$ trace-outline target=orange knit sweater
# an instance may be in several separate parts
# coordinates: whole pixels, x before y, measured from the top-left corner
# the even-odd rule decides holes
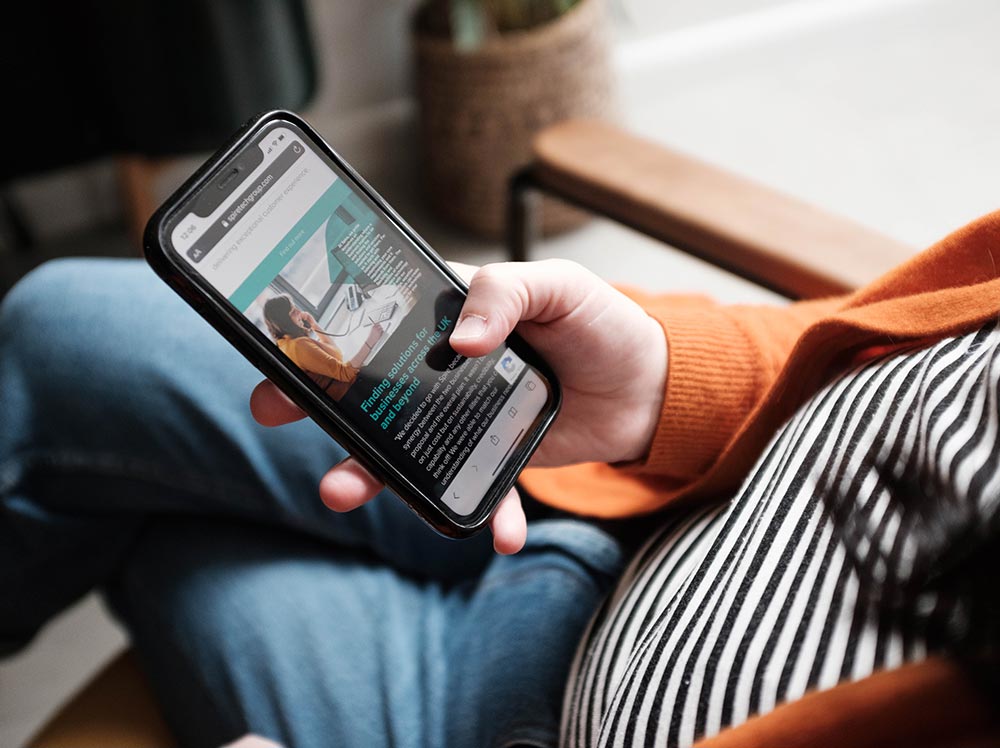
[[[669,367],[662,415],[648,455],[638,463],[622,466],[592,464],[524,471],[521,480],[531,493],[548,504],[585,515],[615,517],[653,512],[668,506],[727,498],[734,493],[778,427],[820,386],[859,358],[894,347],[971,331],[1000,313],[1000,210],[960,230],[868,286],[847,296],[777,307],[721,306],[700,298],[661,297],[629,292],[663,327],[668,343]],[[802,698],[706,742],[706,746],[889,746],[1000,745],[1000,739],[986,706],[957,666],[935,659]]]
[[[520,479],[531,493],[545,503],[584,515],[618,517],[651,512],[676,503],[724,497],[734,492],[778,427],[828,379],[865,353],[969,331],[1000,314],[1000,214],[999,210],[958,231],[866,287],[847,296],[798,303],[785,307],[722,306],[703,298],[653,295],[629,292],[663,327],[668,345],[668,373],[662,415],[648,455],[638,463],[621,466],[594,463],[557,468],[525,470]]]

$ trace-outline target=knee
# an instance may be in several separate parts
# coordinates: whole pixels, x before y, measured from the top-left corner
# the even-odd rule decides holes
[[[131,285],[127,276],[135,276],[137,261],[71,258],[48,261],[31,271],[15,285],[0,303],[0,340],[6,346],[12,346],[5,354],[37,354],[41,351],[57,352],[85,344],[102,333],[94,324],[109,316],[116,299]]]
[[[32,270],[13,286],[0,303],[0,325],[4,338],[17,337],[29,338],[32,330],[37,330],[39,326],[46,327],[45,321],[65,310],[81,277],[86,274],[87,261],[75,259],[59,259],[46,262]]]
[[[50,261],[36,268],[15,285],[0,304],[0,341],[4,357],[14,357],[32,373],[48,375],[67,369],[77,377],[86,373],[131,366],[136,352],[150,347],[150,336],[159,335],[160,329],[186,311],[183,306],[140,260],[74,258]]]
[[[169,293],[139,260],[85,259],[63,259],[45,263],[24,277],[0,302],[0,387],[6,392],[12,388],[28,393],[42,408],[48,400],[64,403],[69,399],[84,407],[83,400],[117,390],[126,391],[141,355],[136,354],[149,345],[143,330],[156,325],[156,320],[163,317]],[[90,391],[100,382],[108,382],[97,392]]]
[[[72,325],[70,310],[78,304],[74,299],[86,269],[86,262],[79,260],[55,260],[47,262],[33,270],[18,282],[0,302],[0,357],[7,372],[16,371],[22,374],[17,381],[24,382],[40,379],[40,375],[51,370],[53,353],[64,349],[57,342]]]

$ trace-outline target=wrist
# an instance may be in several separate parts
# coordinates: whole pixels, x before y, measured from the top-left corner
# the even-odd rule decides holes
[[[661,422],[664,408],[669,362],[667,339],[662,325],[655,318],[647,316],[648,345],[645,350],[645,362],[635,381],[635,391],[634,406],[628,418],[630,428],[623,441],[625,448],[625,454],[620,461],[627,462],[642,460],[648,455]]]

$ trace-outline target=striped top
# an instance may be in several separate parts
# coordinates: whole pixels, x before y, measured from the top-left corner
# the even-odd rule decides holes
[[[983,553],[996,555],[1000,498],[1000,322],[972,334],[942,341],[929,348],[895,353],[857,367],[818,392],[779,430],[730,504],[670,518],[641,549],[590,624],[577,651],[564,697],[562,746],[686,746],[806,693],[924,658],[931,651],[956,648],[969,655],[998,642],[994,583],[987,574],[969,573]]]

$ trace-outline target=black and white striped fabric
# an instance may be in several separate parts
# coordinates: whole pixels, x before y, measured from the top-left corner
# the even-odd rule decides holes
[[[561,744],[566,747],[686,746],[806,693],[924,658],[929,651],[986,639],[997,645],[995,590],[984,602],[983,576],[965,573],[983,548],[996,547],[1000,485],[998,425],[1000,415],[1000,324],[968,335],[870,362],[844,375],[815,395],[776,435],[732,503],[670,520],[641,550],[590,625],[575,658],[565,696]]]

